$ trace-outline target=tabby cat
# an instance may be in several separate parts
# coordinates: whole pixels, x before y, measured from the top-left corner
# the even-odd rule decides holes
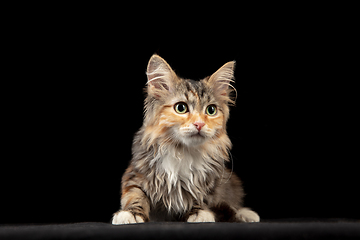
[[[226,131],[226,123],[229,117],[229,105],[235,103],[232,94],[235,89],[231,86],[234,76],[234,60],[225,64],[212,75],[199,81],[195,81],[178,77],[166,61],[156,54],[150,58],[147,68],[147,78],[144,122],[139,131],[135,134],[132,150],[133,157],[122,178],[122,184],[121,209],[113,215],[112,224],[120,224],[139,223],[151,221],[176,221],[199,222],[231,221],[246,222],[259,222],[260,218],[256,212],[242,206],[242,201],[244,194],[240,179],[231,171],[224,166],[229,159],[229,151],[232,145]]]

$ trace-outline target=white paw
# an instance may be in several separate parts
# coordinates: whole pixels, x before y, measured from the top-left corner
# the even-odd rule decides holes
[[[116,213],[115,213],[112,220],[112,224],[115,225],[128,224],[141,223],[145,221],[140,217],[138,216],[134,216],[131,212],[127,211],[120,211]]]
[[[258,214],[255,212],[247,208],[242,208],[236,212],[236,218],[242,222],[260,222],[260,218]]]
[[[194,214],[189,217],[187,221],[188,222],[215,222],[215,217],[213,213],[209,211],[203,210],[199,210],[197,214]]]

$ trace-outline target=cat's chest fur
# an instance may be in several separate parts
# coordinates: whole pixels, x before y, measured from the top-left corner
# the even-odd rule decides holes
[[[205,176],[207,170],[204,166],[204,161],[201,156],[198,152],[189,150],[185,151],[170,151],[166,154],[162,156],[157,167],[159,172],[165,172],[167,176],[168,183],[172,185],[176,185],[178,181],[189,182],[187,181],[193,182],[193,176],[195,172]]]
[[[169,148],[165,153],[159,154],[153,159],[151,163],[156,169],[152,178],[150,186],[151,192],[150,196],[153,203],[162,202],[168,210],[173,210],[179,213],[190,210],[193,205],[194,200],[201,203],[213,185],[215,180],[215,173],[213,167],[209,162],[208,156],[204,155],[199,151],[195,149],[183,149]]]

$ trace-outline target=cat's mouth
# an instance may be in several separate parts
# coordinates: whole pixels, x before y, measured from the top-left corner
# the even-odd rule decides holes
[[[203,138],[206,136],[202,135],[202,133],[200,131],[196,133],[191,135],[192,138],[197,138],[198,137]]]
[[[184,136],[182,137],[182,141],[188,146],[193,147],[203,143],[206,139],[206,135],[203,134],[205,133],[195,131],[193,132],[189,132]]]

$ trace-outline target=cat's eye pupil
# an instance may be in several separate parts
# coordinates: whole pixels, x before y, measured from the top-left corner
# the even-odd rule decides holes
[[[206,113],[211,116],[215,115],[216,113],[216,106],[212,105],[209,105],[206,110]]]
[[[181,112],[185,111],[185,106],[183,104],[179,104],[178,107],[178,111]]]
[[[178,113],[182,114],[187,112],[187,105],[184,103],[177,103],[175,106],[175,111]]]

